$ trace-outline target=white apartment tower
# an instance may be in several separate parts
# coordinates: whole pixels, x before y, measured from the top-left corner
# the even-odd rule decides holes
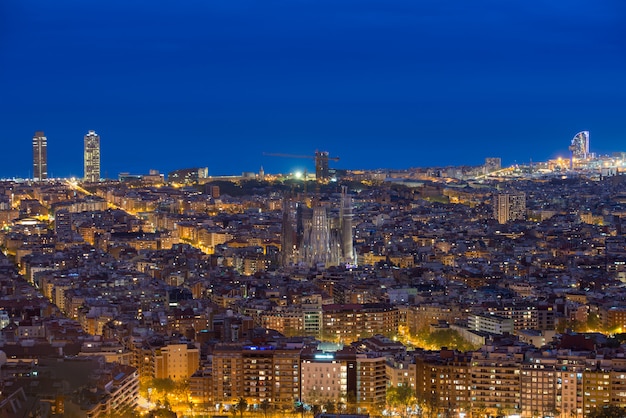
[[[526,195],[522,192],[512,192],[510,193],[498,193],[493,195],[493,213],[494,217],[501,225],[513,220],[520,220],[525,219],[526,213]]]

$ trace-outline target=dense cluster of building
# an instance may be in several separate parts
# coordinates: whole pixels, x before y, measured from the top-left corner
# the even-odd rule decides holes
[[[19,409],[51,414],[65,411],[92,417],[120,414],[137,406],[140,388],[162,378],[186,384],[185,408],[215,412],[228,410],[241,397],[254,409],[266,403],[279,410],[293,410],[295,403],[376,415],[389,408],[386,395],[390,387],[409,386],[416,396],[410,408],[434,414],[582,417],[595,407],[610,404],[626,406],[626,350],[617,336],[626,328],[626,228],[626,177],[601,178],[578,175],[498,181],[469,182],[428,175],[404,184],[378,181],[379,173],[352,173],[340,183],[319,185],[315,193],[299,194],[265,181],[238,182],[229,194],[220,194],[220,184],[207,178],[186,187],[169,186],[157,172],[141,178],[79,184],[68,181],[0,182],[0,244],[5,255],[0,262],[0,339],[2,383],[0,414]],[[426,335],[450,335],[475,347],[462,353],[451,346],[433,351],[418,348]],[[89,370],[84,379],[69,381],[62,372],[71,368]]]

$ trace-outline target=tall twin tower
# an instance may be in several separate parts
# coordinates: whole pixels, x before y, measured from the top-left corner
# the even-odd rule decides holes
[[[101,177],[100,164],[100,138],[95,131],[91,130],[84,136],[84,182],[95,182],[99,181]],[[36,131],[33,140],[33,177],[35,181],[44,180],[48,178],[47,158],[47,138],[42,131]]]
[[[294,199],[285,199],[283,205],[282,242],[282,265],[330,266],[344,264],[353,265],[356,260],[353,247],[352,224],[352,200],[344,185],[341,192],[339,208],[333,207],[326,201],[317,200],[309,207],[302,202]]]

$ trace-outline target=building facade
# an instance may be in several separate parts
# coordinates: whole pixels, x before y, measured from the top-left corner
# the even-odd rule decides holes
[[[475,331],[488,332],[494,334],[503,334],[507,333],[512,334],[514,331],[514,323],[513,319],[504,317],[497,315],[490,315],[470,314],[468,317],[468,328]]]
[[[414,370],[414,377],[408,381],[409,385],[414,382],[413,388],[417,397],[421,402],[421,407],[429,412],[431,416],[447,411],[468,412],[471,404],[471,389],[472,389],[470,368],[472,363],[470,353],[465,354],[449,350],[442,350],[438,352],[418,352],[415,356],[415,367],[408,370]]]
[[[45,136],[43,131],[37,131],[33,137],[33,177],[35,181],[39,181],[47,179],[48,175],[47,164],[47,137]]]
[[[378,334],[387,335],[391,335],[398,329],[399,319],[399,310],[393,305],[381,303],[367,303],[365,304],[328,304],[322,306],[322,335],[328,339],[344,342],[355,341],[361,338],[368,337]]]
[[[155,378],[169,378],[173,380],[183,380],[187,379],[198,369],[200,362],[200,357],[199,348],[184,343],[182,344],[170,344],[157,351],[155,357]]]
[[[522,192],[517,192],[513,193],[498,193],[493,196],[493,213],[494,217],[500,224],[504,224],[510,221],[524,219],[526,215],[526,195]]]
[[[378,410],[385,404],[387,383],[385,357],[376,353],[358,353],[354,348],[347,347],[335,352],[328,352],[311,349],[304,349],[301,355],[301,385],[302,401],[307,404],[323,404],[327,402],[339,401],[346,404],[347,408],[360,413]]]
[[[259,405],[265,401],[271,402],[274,407],[281,410],[293,408],[294,400],[300,399],[300,348],[282,347],[262,345],[221,344],[216,346],[213,353],[212,374],[212,398],[210,402],[225,404],[230,403],[239,397],[244,397],[250,405]]]
[[[100,166],[100,136],[95,131],[91,130],[84,136],[84,182],[95,182],[99,181],[101,177]]]

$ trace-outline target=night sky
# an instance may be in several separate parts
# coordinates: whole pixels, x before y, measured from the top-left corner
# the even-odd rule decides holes
[[[502,157],[504,165],[567,156],[570,139],[580,130],[590,130],[591,152],[626,151],[626,2],[622,0],[473,0],[268,0],[100,1],[0,0],[0,177],[32,177],[32,135],[42,129],[48,138],[48,169],[51,177],[83,176],[83,134],[92,129],[102,136],[102,175],[114,179],[121,171],[142,174],[153,168],[165,173],[176,168],[207,166],[211,175],[238,174],[244,171],[289,172],[301,167],[313,171],[313,160],[263,156],[263,152],[313,155],[319,149],[342,159],[330,166],[349,169],[398,168],[443,165],[481,165],[486,157]]]

